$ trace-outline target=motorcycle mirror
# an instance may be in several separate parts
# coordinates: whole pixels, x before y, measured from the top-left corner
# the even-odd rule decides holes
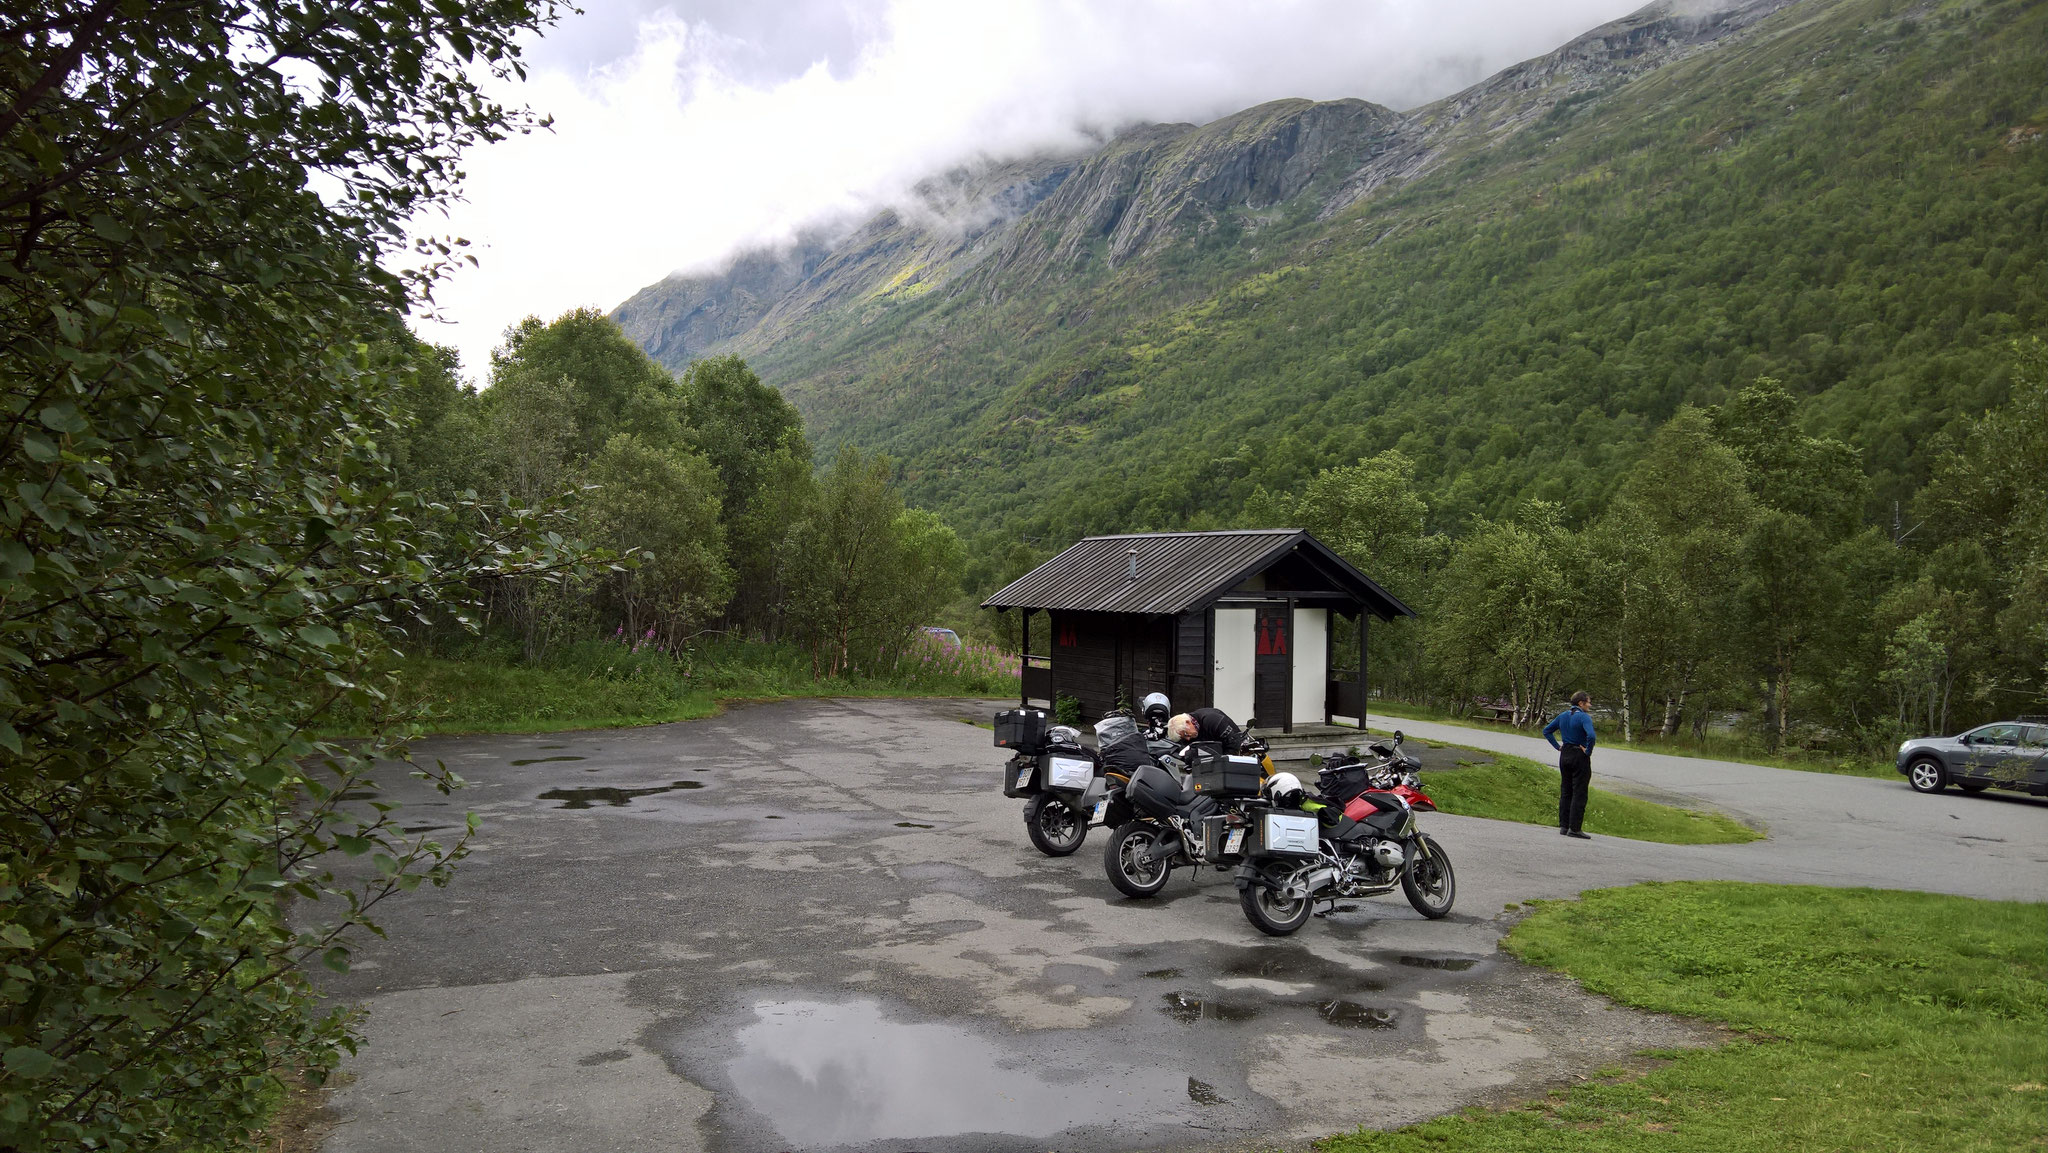
[[[1397,729],[1393,734],[1394,740],[1397,745],[1403,741],[1404,735],[1402,731]]]
[[[1257,717],[1247,718],[1244,724],[1244,729],[1249,730],[1257,727],[1259,723]]]

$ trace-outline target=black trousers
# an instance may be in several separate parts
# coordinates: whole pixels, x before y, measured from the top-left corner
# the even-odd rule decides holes
[[[1581,829],[1589,793],[1591,770],[1589,752],[1569,745],[1561,751],[1559,764],[1560,774],[1560,789],[1558,822],[1561,829],[1576,831]]]

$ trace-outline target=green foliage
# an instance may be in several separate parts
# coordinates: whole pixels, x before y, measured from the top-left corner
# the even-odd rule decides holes
[[[719,471],[731,564],[738,577],[732,615],[743,627],[774,631],[779,623],[784,590],[777,571],[777,551],[810,484],[811,451],[795,408],[769,387],[737,356],[700,360],[686,368],[681,382],[694,443]]]
[[[1622,1151],[1691,1148],[1763,1153],[1786,1149],[2021,1149],[2039,1139],[2048,1038],[2048,947],[2043,906],[1901,892],[1689,882],[1590,891],[1577,902],[1544,902],[1507,937],[1506,948],[1526,961],[1561,969],[1592,990],[1630,1006],[1721,1022],[1754,1035],[1706,1051],[1669,1051],[1643,1076],[1605,1075],[1507,1108],[1474,1110],[1388,1133],[1361,1132],[1322,1143],[1329,1153],[1423,1150],[1534,1151],[1560,1148]]]
[[[1518,757],[1485,753],[1492,763],[1462,765],[1453,771],[1422,773],[1422,788],[1443,812],[1550,827],[1557,827],[1558,771]],[[1585,828],[1596,835],[1675,844],[1741,843],[1761,839],[1763,835],[1720,813],[1681,809],[1593,788],[1588,801]]]
[[[522,660],[516,646],[486,642],[464,646],[451,657],[412,656],[397,664],[391,694],[395,705],[418,717],[424,731],[443,733],[563,731],[679,721],[714,715],[723,701],[894,695],[1015,696],[1018,686],[1015,656],[985,647],[950,652],[917,642],[896,653],[864,660],[859,677],[814,676],[811,654],[799,645],[703,637],[675,650],[643,642],[584,640],[560,646],[539,663]],[[335,719],[340,725],[361,719],[344,712]]]
[[[889,482],[890,462],[846,447],[822,480],[806,516],[790,529],[783,546],[781,570],[789,596],[788,612],[793,634],[813,652],[816,671],[827,676],[852,675],[865,667],[862,658],[869,653],[893,656],[910,638],[911,630],[954,596],[963,559],[957,537],[931,514],[906,508]]]
[[[0,384],[5,397],[0,519],[0,953],[0,1148],[185,1149],[239,1144],[259,1121],[279,1067],[325,1071],[352,1042],[343,1016],[316,999],[301,965],[347,966],[347,934],[388,894],[444,878],[462,847],[407,837],[382,805],[343,803],[379,756],[397,755],[371,668],[392,623],[463,614],[473,582],[563,569],[575,548],[536,516],[469,503],[442,516],[396,486],[385,448],[394,421],[447,402],[443,363],[416,357],[396,318],[417,296],[381,265],[406,221],[449,198],[459,151],[530,123],[483,98],[476,82],[517,71],[516,38],[553,19],[552,4],[360,5],[203,2],[181,5],[20,3],[0,15],[6,111],[0,113]],[[320,742],[310,731],[340,704],[371,716],[364,744]],[[428,244],[421,290],[452,249]]]
[[[1952,440],[1953,450],[1943,454],[1919,503],[1929,537],[1944,544],[1927,570],[1957,584],[1957,595],[1978,597],[1981,609],[1970,616],[1972,635],[1991,641],[1970,695],[1995,709],[2040,703],[2048,693],[2048,581],[2048,343],[2038,336],[2015,345],[2010,399]]]
[[[1483,522],[1457,546],[1435,582],[1426,618],[1428,648],[1455,700],[1468,698],[1474,691],[1504,694],[1518,725],[1538,720],[1561,694],[1561,680],[1572,666],[1593,612],[1585,593],[1587,564],[1582,539],[1562,526],[1555,506],[1533,501],[1517,522]]]
[[[634,549],[645,550],[638,565],[602,578],[601,599],[622,622],[617,628],[630,637],[659,636],[674,643],[693,625],[718,613],[731,595],[731,574],[726,564],[717,475],[702,456],[677,448],[659,448],[631,433],[617,433],[590,462],[583,476],[590,487],[579,507],[579,527],[591,541],[622,554]]]

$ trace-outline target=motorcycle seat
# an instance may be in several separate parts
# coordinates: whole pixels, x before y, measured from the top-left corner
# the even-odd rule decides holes
[[[1221,808],[1215,798],[1191,788],[1184,787],[1166,770],[1153,766],[1144,766],[1133,771],[1125,792],[1135,806],[1153,817],[1162,818],[1170,816],[1198,819],[1212,814]]]

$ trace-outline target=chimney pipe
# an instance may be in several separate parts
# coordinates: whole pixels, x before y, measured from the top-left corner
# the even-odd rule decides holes
[[[1139,575],[1138,560],[1138,551],[1135,547],[1127,550],[1129,562],[1129,577],[1130,581],[1136,581]]]

